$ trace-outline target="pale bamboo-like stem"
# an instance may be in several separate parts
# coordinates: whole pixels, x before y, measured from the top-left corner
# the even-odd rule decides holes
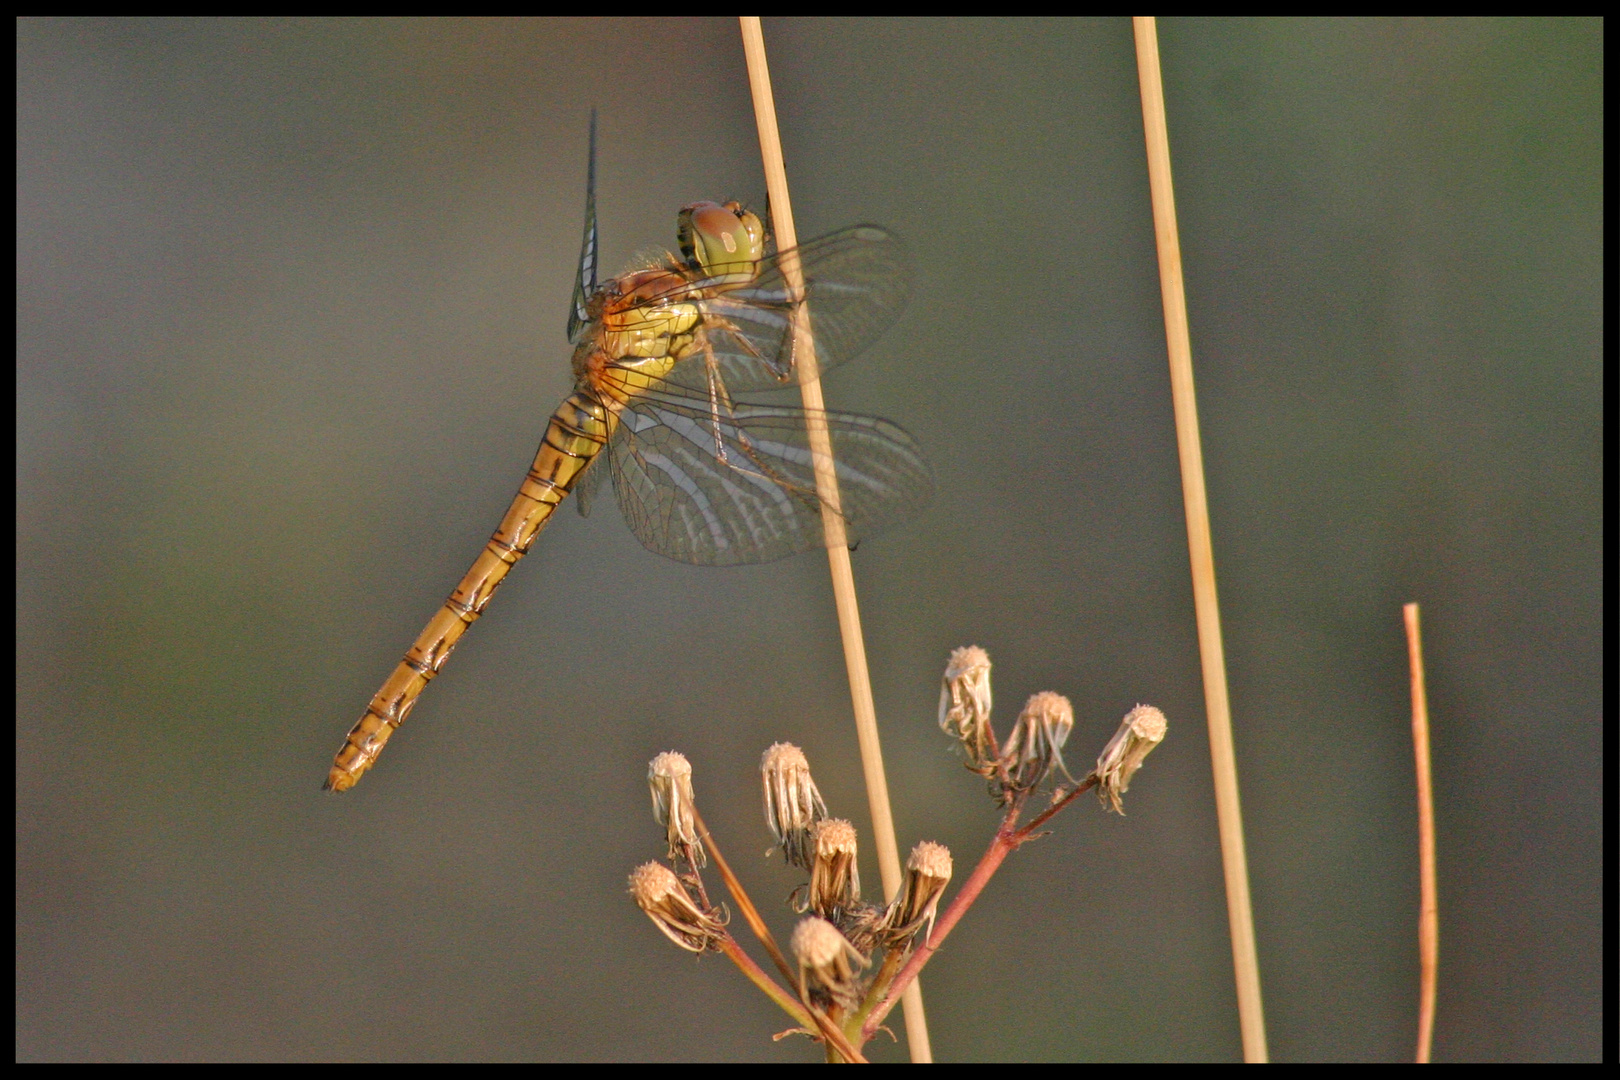
[[[1151,192],[1184,499],[1204,689],[1244,1055],[1248,1062],[1264,1062],[1268,1059],[1239,796],[1196,405],[1178,231],[1175,209],[1155,18],[1136,17],[1134,25]]]
[[[1434,819],[1431,778],[1428,712],[1418,604],[1409,602],[1403,609],[1409,655],[1413,731],[1418,799],[1420,874],[1419,950],[1420,954],[1420,1007],[1416,1063],[1430,1063],[1436,1000],[1438,961],[1438,911]]]
[[[816,363],[801,304],[796,313],[794,358],[798,368],[802,398],[811,422],[807,425],[826,537],[828,555],[873,826],[873,836],[886,900],[892,901],[899,891],[903,880],[884,769],[853,576],[844,527],[830,438],[824,420],[824,404]],[[771,223],[778,249],[790,254],[780,263],[788,285],[796,296],[803,296],[803,284],[797,259],[792,253],[797,244],[762,33],[759,17],[741,17],[741,28],[771,210]],[[909,1051],[913,1062],[926,1063],[932,1060],[920,988],[913,982],[904,1001]]]

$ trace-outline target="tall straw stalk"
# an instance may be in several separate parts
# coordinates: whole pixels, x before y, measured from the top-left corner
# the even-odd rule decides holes
[[[1191,358],[1190,344],[1155,18],[1136,17],[1134,27],[1167,342],[1206,707],[1243,1046],[1247,1062],[1264,1062],[1268,1058],[1237,780],[1225,667]]]
[[[902,872],[889,798],[851,563],[845,533],[830,438],[822,418],[824,407],[816,361],[802,305],[796,310],[795,362],[798,370],[826,535],[826,544],[881,877],[886,901],[892,901],[902,886]],[[741,17],[741,28],[771,211],[771,223],[779,250],[789,254],[780,264],[791,291],[803,296],[803,283],[797,260],[791,254],[797,243],[761,26],[759,17]],[[907,988],[903,1002],[909,1052],[914,1063],[932,1062],[932,1058],[920,988],[914,980]]]

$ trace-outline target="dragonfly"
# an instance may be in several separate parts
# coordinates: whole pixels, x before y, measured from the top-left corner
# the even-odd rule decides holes
[[[793,387],[810,371],[829,369],[858,355],[895,321],[909,294],[908,261],[900,238],[878,225],[858,224],[809,241],[788,252],[774,251],[762,220],[736,202],[697,202],[681,208],[677,221],[679,253],[597,284],[596,141],[592,116],[584,232],[568,321],[575,387],[551,417],[532,465],[488,543],[368,704],[335,757],[325,788],[347,791],[373,766],[391,736],[567,496],[587,515],[606,472],[627,525],[646,548],[678,561],[707,565],[763,564],[828,544],[810,426],[829,436],[837,494],[826,499],[850,546],[916,514],[932,498],[932,472],[916,441],[900,426],[876,417],[744,401],[734,395]]]

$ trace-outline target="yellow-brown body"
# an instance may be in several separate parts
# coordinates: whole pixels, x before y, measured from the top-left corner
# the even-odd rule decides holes
[[[469,626],[479,617],[512,567],[523,557],[554,512],[610,438],[627,401],[659,384],[672,367],[692,351],[701,332],[700,289],[678,289],[691,279],[672,260],[668,266],[623,275],[590,299],[591,331],[577,347],[572,361],[577,388],[552,415],[530,470],[486,547],[372,699],[337,754],[325,786],[334,791],[348,790],[373,765],[395,728],[408,716],[426,686],[440,670]],[[680,300],[658,300],[674,291]]]

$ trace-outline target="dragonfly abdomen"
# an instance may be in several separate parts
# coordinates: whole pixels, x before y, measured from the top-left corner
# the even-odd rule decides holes
[[[554,412],[530,470],[496,530],[460,583],[441,606],[371,701],[336,756],[325,786],[332,791],[348,790],[375,761],[395,728],[406,718],[426,686],[441,669],[467,628],[478,619],[512,566],[521,559],[585,469],[604,446],[611,431],[610,413],[592,394],[577,390]]]

